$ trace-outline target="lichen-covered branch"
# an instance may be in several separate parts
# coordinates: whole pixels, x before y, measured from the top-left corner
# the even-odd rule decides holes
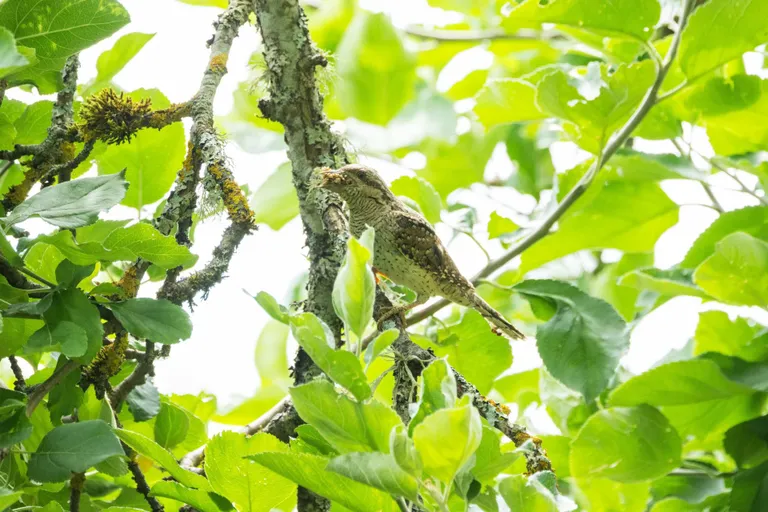
[[[35,184],[47,175],[50,167],[70,161],[74,156],[74,144],[66,139],[68,128],[73,124],[74,115],[73,104],[76,91],[79,62],[78,54],[74,54],[67,59],[62,73],[63,87],[58,93],[52,110],[51,125],[48,130],[46,139],[39,145],[35,147],[34,157],[26,164],[29,169],[25,172],[23,181],[9,189],[2,202],[7,213],[25,200],[29,192]],[[2,153],[0,158],[6,160],[14,160],[22,155],[8,154]]]
[[[255,9],[259,28],[262,34],[269,96],[260,100],[259,106],[265,117],[280,123],[284,126],[289,158],[292,164],[293,180],[298,195],[301,218],[304,226],[310,262],[307,308],[329,325],[338,338],[342,326],[333,309],[331,295],[334,281],[345,251],[346,229],[341,202],[336,195],[310,187],[311,175],[315,168],[327,166],[336,168],[349,162],[341,138],[331,130],[330,123],[323,111],[323,99],[318,89],[315,74],[316,67],[328,65],[325,55],[315,47],[309,36],[306,17],[297,0],[255,0]],[[294,367],[297,382],[306,381],[319,373],[301,350]]]

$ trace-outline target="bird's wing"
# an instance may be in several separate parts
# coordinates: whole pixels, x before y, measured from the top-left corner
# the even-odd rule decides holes
[[[456,267],[453,263],[432,227],[426,220],[407,212],[396,212],[393,221],[395,229],[395,241],[400,252],[415,263],[429,271],[439,275],[444,273],[447,267]]]

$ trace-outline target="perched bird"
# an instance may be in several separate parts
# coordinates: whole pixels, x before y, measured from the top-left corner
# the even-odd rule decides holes
[[[351,164],[334,171],[329,169],[322,171],[320,187],[337,193],[348,205],[350,216],[350,231],[353,236],[360,237],[368,224],[375,229],[374,258],[374,268],[394,282],[412,289],[417,295],[416,301],[404,307],[396,308],[385,316],[400,314],[428,301],[431,296],[441,296],[457,304],[475,309],[490,322],[511,338],[521,339],[525,336],[478,295],[472,283],[461,274],[432,227],[421,215],[408,207],[393,194],[375,170],[362,165]]]

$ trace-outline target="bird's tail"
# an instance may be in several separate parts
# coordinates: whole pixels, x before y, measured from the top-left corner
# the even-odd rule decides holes
[[[480,297],[475,293],[472,299],[472,306],[488,321],[497,327],[511,339],[524,339],[525,335]]]

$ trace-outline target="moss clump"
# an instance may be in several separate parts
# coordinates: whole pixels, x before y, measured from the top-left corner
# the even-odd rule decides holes
[[[145,126],[147,122],[145,118],[151,111],[151,99],[145,99],[137,101],[111,89],[104,89],[86,100],[80,111],[80,116],[84,122],[79,128],[85,139],[98,139],[110,144],[119,144],[130,141],[131,137],[141,128]]]

